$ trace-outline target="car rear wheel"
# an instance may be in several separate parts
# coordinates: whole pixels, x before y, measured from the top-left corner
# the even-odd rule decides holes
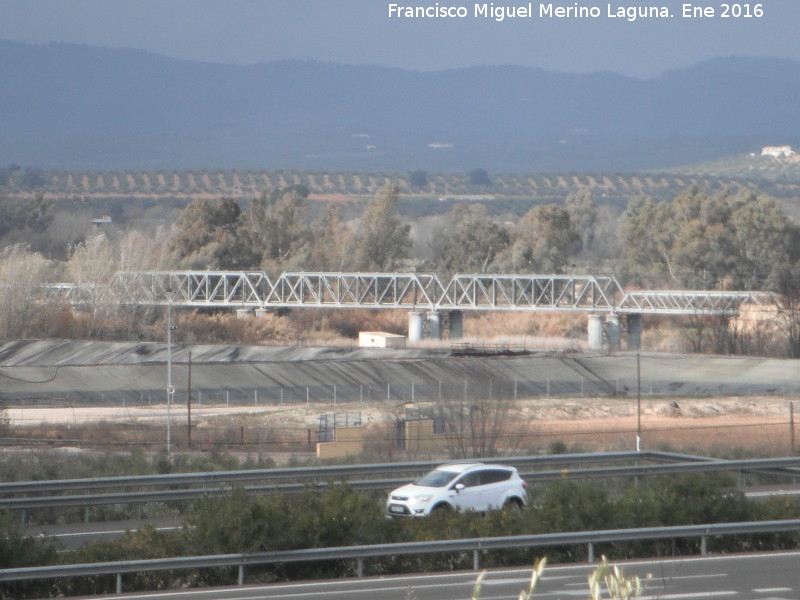
[[[509,498],[505,503],[503,508],[507,511],[518,511],[522,509],[522,502],[517,498]]]

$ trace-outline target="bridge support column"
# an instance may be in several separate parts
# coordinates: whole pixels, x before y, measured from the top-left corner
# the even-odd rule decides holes
[[[588,314],[588,348],[591,350],[603,350],[603,316],[596,314]]]
[[[629,314],[627,317],[628,326],[627,349],[637,351],[641,349],[641,338],[643,327],[643,320],[641,314]]]
[[[449,311],[449,339],[461,339],[463,336],[463,311],[453,310],[455,311]]]
[[[427,314],[428,320],[428,332],[431,339],[437,340],[441,339],[441,313],[438,311],[431,311]]]
[[[424,331],[423,324],[423,316],[421,312],[413,311],[408,313],[408,342],[418,342],[422,340]]]
[[[615,314],[609,314],[606,318],[606,322],[608,342],[608,346],[610,351],[620,350],[621,346],[621,328],[619,315]]]
[[[238,318],[247,318],[251,317],[255,314],[254,313],[253,309],[247,308],[239,308],[241,309],[236,309],[236,314]]]

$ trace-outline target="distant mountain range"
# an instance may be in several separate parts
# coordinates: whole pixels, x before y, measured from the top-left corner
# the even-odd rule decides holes
[[[513,66],[479,67],[433,72],[297,61],[241,66],[181,61],[144,52],[61,44],[33,45],[0,40],[0,163],[68,170],[203,168],[466,171],[476,168],[507,172],[568,171],[630,172],[670,167],[761,150],[761,145],[800,144],[800,63],[781,59],[719,58],[643,80],[610,73],[566,74]]]

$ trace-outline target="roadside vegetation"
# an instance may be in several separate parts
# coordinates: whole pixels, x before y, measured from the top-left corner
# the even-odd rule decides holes
[[[241,489],[224,498],[204,498],[192,504],[182,516],[183,527],[163,534],[149,526],[113,541],[99,542],[71,552],[57,553],[58,548],[50,542],[22,538],[10,515],[2,519],[3,534],[0,549],[7,567],[17,566],[108,561],[211,554],[242,553],[354,545],[608,529],[793,518],[797,511],[796,502],[781,497],[763,502],[748,502],[735,488],[735,480],[726,475],[687,475],[649,478],[634,486],[618,482],[558,481],[531,489],[531,505],[523,510],[490,512],[484,515],[457,512],[437,514],[425,519],[389,520],[383,515],[383,495],[370,495],[354,491],[343,485],[333,485],[321,493],[309,490],[297,496],[246,496]],[[393,556],[365,561],[365,575],[472,569],[472,553],[445,553],[436,555]],[[337,560],[320,563],[297,563],[248,568],[248,582],[275,582],[306,579],[346,577],[356,575],[355,560]],[[236,573],[228,568],[168,573],[146,573],[126,577],[124,589],[173,589],[189,585],[230,585],[236,581]],[[99,577],[2,586],[2,597],[64,596],[114,592],[115,577]],[[595,551],[613,561],[632,557],[689,555],[699,553],[699,539],[600,544]],[[508,550],[485,552],[481,560],[485,568],[532,565],[544,553],[550,563],[586,561],[586,548],[576,547]],[[800,542],[797,534],[769,534],[711,539],[709,551],[718,553],[793,548]]]

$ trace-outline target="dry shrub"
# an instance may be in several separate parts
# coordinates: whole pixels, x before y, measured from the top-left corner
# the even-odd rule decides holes
[[[306,333],[317,332],[324,337],[328,336],[332,337],[341,336],[352,339],[357,338],[360,331],[379,331],[404,335],[407,331],[407,312],[398,310],[343,309],[341,310],[299,310],[293,311],[291,319],[297,330]]]
[[[88,335],[88,327],[85,319],[75,313],[70,306],[54,305],[44,306],[31,315],[30,329],[33,336],[55,339],[85,339]]]
[[[241,318],[236,315],[228,313],[205,314],[194,312],[178,314],[176,320],[175,340],[184,343],[224,343],[256,345],[266,343],[292,343],[295,339],[293,327],[286,318],[270,313],[260,316]]]
[[[470,337],[487,338],[510,336],[569,337],[573,334],[578,338],[582,338],[587,327],[586,322],[586,316],[582,314],[578,315],[571,313],[529,312],[498,312],[480,313],[474,316],[468,315],[464,322],[465,335]]]

